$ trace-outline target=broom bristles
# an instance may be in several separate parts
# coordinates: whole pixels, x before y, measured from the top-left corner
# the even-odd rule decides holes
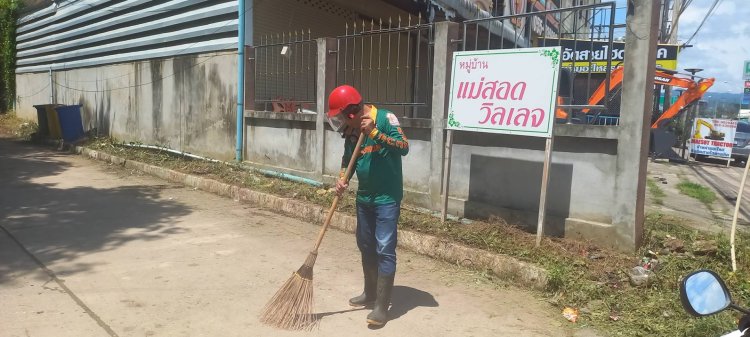
[[[316,326],[319,322],[316,316],[312,312],[314,308],[313,293],[313,266],[315,262],[317,253],[310,253],[305,262],[284,284],[275,294],[264,307],[260,317],[261,322],[268,325],[282,329],[291,330],[310,330]]]

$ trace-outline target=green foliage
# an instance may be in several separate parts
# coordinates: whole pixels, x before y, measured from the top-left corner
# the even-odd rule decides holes
[[[0,113],[5,112],[13,108],[13,103],[15,100],[15,60],[16,50],[15,35],[18,5],[18,0],[0,0]]]
[[[660,188],[654,180],[650,178],[647,178],[647,185],[648,191],[653,200],[655,204],[659,205],[663,205],[663,199],[666,195],[664,191]]]
[[[708,206],[710,206],[717,198],[714,192],[710,189],[702,185],[686,181],[681,181],[677,186],[681,193],[694,198],[702,202]]]

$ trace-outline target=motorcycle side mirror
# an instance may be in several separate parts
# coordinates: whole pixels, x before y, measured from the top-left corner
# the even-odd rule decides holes
[[[680,296],[683,307],[689,314],[699,317],[715,314],[724,310],[732,306],[732,302],[730,294],[724,282],[715,272],[708,270],[698,270],[685,277],[681,283],[680,292]]]

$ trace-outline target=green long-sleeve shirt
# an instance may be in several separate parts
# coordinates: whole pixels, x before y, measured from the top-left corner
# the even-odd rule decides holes
[[[361,155],[358,159],[355,168],[358,180],[357,201],[361,203],[378,204],[378,205],[401,201],[403,197],[403,182],[401,157],[406,155],[409,150],[408,140],[404,135],[397,117],[390,111],[370,106],[369,113],[375,124],[375,128],[365,139],[361,148]],[[356,144],[356,138],[345,139],[345,150],[342,159],[342,175],[350,159]]]

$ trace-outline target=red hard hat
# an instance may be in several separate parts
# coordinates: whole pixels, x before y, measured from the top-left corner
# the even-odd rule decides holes
[[[347,85],[341,85],[333,90],[330,95],[328,104],[329,106],[329,110],[327,113],[327,117],[332,117],[337,115],[347,107],[353,104],[360,104],[362,101],[362,97],[358,91],[354,87]]]

